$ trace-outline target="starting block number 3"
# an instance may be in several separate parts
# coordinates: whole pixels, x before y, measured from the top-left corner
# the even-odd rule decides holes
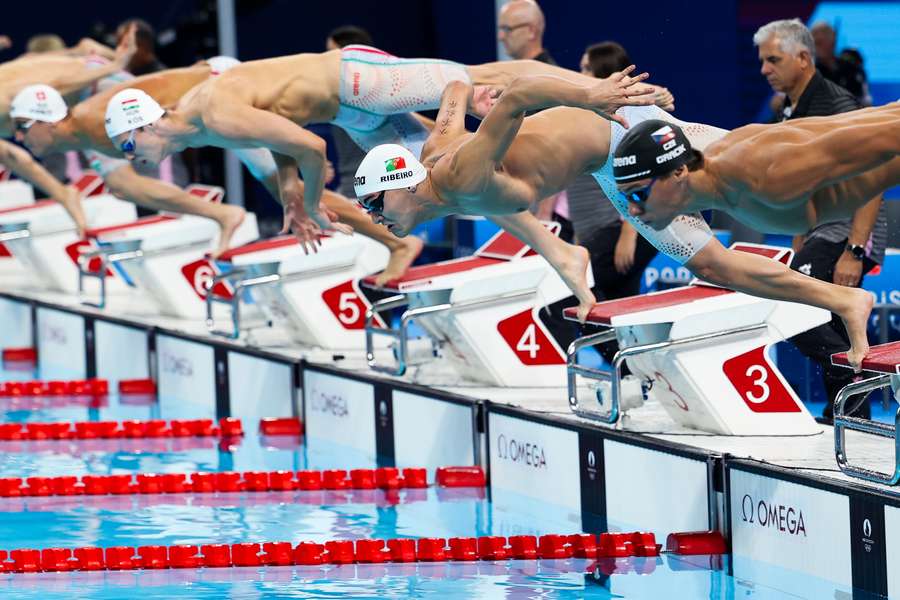
[[[723,363],[723,371],[738,394],[750,410],[757,413],[770,413],[801,412],[794,395],[786,387],[771,366],[765,353],[766,346],[761,346],[743,354],[731,358]]]

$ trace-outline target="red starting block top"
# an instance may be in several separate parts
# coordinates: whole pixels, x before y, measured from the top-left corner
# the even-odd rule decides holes
[[[613,318],[634,313],[681,305],[700,300],[735,293],[731,290],[715,287],[694,285],[666,291],[601,302],[597,303],[591,310],[586,320],[587,324],[610,325]],[[565,317],[572,320],[577,319],[577,306],[563,310]]]
[[[423,285],[432,282],[435,278],[474,270],[480,268],[507,262],[506,260],[476,256],[460,258],[411,268],[401,277],[388,282],[381,288],[388,291],[399,292],[417,285]],[[363,285],[372,288],[377,288],[375,283],[376,275],[366,277],[362,281]]]
[[[107,233],[123,231],[134,228],[177,220],[177,217],[165,215],[157,215],[153,216],[143,217],[131,222],[91,229],[85,231],[85,236],[89,238],[95,238]]]
[[[254,241],[228,250],[221,255],[217,260],[226,262],[232,260],[234,257],[253,253],[263,251],[298,245],[298,241],[296,237],[292,235],[283,235],[268,239]]]
[[[872,346],[868,354],[862,363],[862,369],[868,371],[892,374],[900,374],[900,341]],[[842,366],[849,366],[846,352],[833,354],[831,357],[832,364]]]

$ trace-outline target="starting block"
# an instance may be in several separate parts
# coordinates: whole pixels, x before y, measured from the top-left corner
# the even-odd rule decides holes
[[[11,178],[11,172],[0,164],[0,209],[11,208],[33,204],[35,201],[33,187],[28,183],[24,181]]]
[[[677,423],[697,429],[723,435],[801,435],[819,433],[821,429],[768,356],[768,349],[775,343],[829,321],[832,316],[825,310],[801,304],[768,300],[709,285],[695,280],[690,285],[665,291],[598,303],[590,312],[586,323],[606,328],[600,332],[580,338],[569,347],[567,360],[569,404],[572,411],[580,416],[612,425],[619,419],[622,394],[621,364],[626,361],[633,374],[641,379],[650,397],[657,400]],[[619,348],[609,372],[578,364],[577,353],[581,349],[614,339],[618,340]],[[611,384],[610,400],[604,411],[585,408],[578,397],[577,376]],[[764,255],[789,265],[792,250],[736,243],[731,249]],[[567,309],[566,318],[575,319],[575,311]]]
[[[25,268],[25,272],[44,288],[75,293],[76,268],[65,249],[79,239],[74,224],[62,205],[52,200],[42,200],[32,204],[14,208],[0,209],[0,243],[4,244],[14,258]],[[103,182],[99,175],[88,171],[75,185],[83,195],[82,206],[87,222],[94,227],[133,221],[137,216],[134,205],[104,193]]]
[[[84,304],[104,308],[106,301],[106,282],[113,269],[128,283],[138,288],[156,304],[162,314],[189,319],[198,319],[202,314],[206,292],[205,284],[213,275],[211,263],[203,256],[215,248],[219,233],[219,226],[210,219],[188,215],[161,214],[87,231],[87,238],[70,245],[68,251],[76,260],[78,267],[78,290]],[[225,191],[219,187],[194,184],[186,188],[187,192],[209,202],[221,202]],[[243,223],[237,228],[233,239],[237,244],[259,236],[254,214],[248,213]],[[98,278],[100,286],[99,303],[85,299],[85,279]]]
[[[300,344],[327,349],[356,349],[362,346],[366,312],[372,306],[358,287],[358,280],[371,273],[382,271],[388,263],[389,251],[386,246],[362,235],[325,235],[317,252],[305,255],[294,236],[283,236],[254,242],[228,251],[218,259],[219,274],[212,279],[211,286],[215,293],[207,295],[207,325],[211,333],[232,338],[239,337],[241,329],[241,302],[251,302],[257,305],[270,322],[276,322],[287,329],[293,340]],[[228,304],[231,308],[232,326],[230,331],[216,330],[212,309],[215,302]]]
[[[431,355],[439,355],[468,380],[503,387],[534,387],[563,386],[565,379],[565,354],[539,317],[540,308],[569,296],[571,292],[548,263],[509,233],[500,231],[470,257],[413,267],[401,278],[389,282],[381,288],[376,287],[373,277],[363,279],[363,285],[397,294],[375,303],[366,315],[366,338],[367,362],[372,370],[399,376],[404,374],[410,364],[409,326],[413,320],[427,332],[431,342]],[[376,335],[394,339],[395,365],[378,364],[375,343]],[[384,327],[380,313],[405,306],[398,328]]]
[[[890,485],[897,485],[900,480],[900,436],[898,436],[898,423],[900,423],[900,408],[895,415],[894,424],[887,423],[846,415],[846,404],[850,397],[890,387],[896,400],[900,394],[900,342],[892,342],[872,347],[862,363],[862,370],[882,374],[877,376],[848,384],[839,393],[835,400],[834,417],[835,454],[837,463],[841,471],[851,476],[870,481]],[[894,439],[895,448],[893,473],[885,473],[850,464],[846,452],[846,437],[845,433],[848,429],[883,437]],[[832,365],[849,366],[846,353],[832,354]]]

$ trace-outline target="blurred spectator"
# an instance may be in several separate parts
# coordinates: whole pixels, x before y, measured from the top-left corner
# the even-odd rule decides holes
[[[842,52],[840,56],[836,56],[836,32],[828,23],[821,21],[813,25],[810,31],[814,42],[816,66],[823,77],[848,90],[857,100],[861,106],[870,106],[872,102],[868,89],[867,78],[864,68],[861,54],[856,49],[849,49]]]
[[[12,45],[12,41],[10,37],[6,35],[0,35],[0,50],[4,50],[10,48]]]
[[[337,166],[336,170],[340,178],[337,191],[343,195],[352,199],[356,197],[353,185],[353,177],[365,153],[349,136],[344,130],[339,127],[331,126],[332,138],[337,156]],[[372,36],[365,30],[356,26],[346,25],[337,28],[330,32],[326,39],[326,50],[333,50],[349,45],[373,45]]]
[[[531,59],[555,65],[556,62],[543,46],[543,37],[545,26],[544,16],[538,4],[532,0],[509,0],[501,9],[498,19],[498,39],[503,45],[508,55],[514,59]]]
[[[55,34],[40,34],[30,37],[26,44],[26,51],[30,53],[43,53],[48,52],[61,51],[66,49],[65,43],[61,37]]]
[[[773,89],[785,96],[778,120],[815,116],[826,116],[859,109],[858,100],[847,90],[824,78],[817,70],[813,60],[815,52],[812,33],[798,19],[772,22],[760,28],[753,37],[762,65],[760,71]],[[794,246],[797,251],[791,267],[818,279],[858,288],[864,275],[883,260],[887,238],[886,212],[882,200],[878,198],[857,210],[853,219],[824,224],[795,239]],[[846,350],[849,346],[849,339],[841,319],[833,315],[831,322],[791,338],[797,348],[820,366],[828,399],[823,416],[826,420],[832,417],[834,399],[841,388],[852,381],[856,375],[847,369],[831,366],[830,354]],[[869,417],[870,411],[868,402],[863,402],[856,416]]]
[[[163,70],[168,68],[159,61],[155,53],[156,43],[156,33],[153,27],[147,22],[138,18],[132,18],[121,23],[116,29],[116,43],[118,44],[130,24],[136,25],[136,35],[137,49],[126,70],[135,76],[143,75]]]
[[[372,46],[373,42],[372,38],[368,31],[360,27],[352,25],[344,25],[331,31],[326,39],[326,51],[335,50],[350,45],[361,45]]]

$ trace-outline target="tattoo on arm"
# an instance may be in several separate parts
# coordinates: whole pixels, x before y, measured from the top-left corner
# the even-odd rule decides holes
[[[442,135],[447,133],[449,125],[451,124],[456,113],[457,107],[457,101],[454,99],[450,99],[447,104],[446,109],[443,113],[443,118],[439,119],[440,132]]]

